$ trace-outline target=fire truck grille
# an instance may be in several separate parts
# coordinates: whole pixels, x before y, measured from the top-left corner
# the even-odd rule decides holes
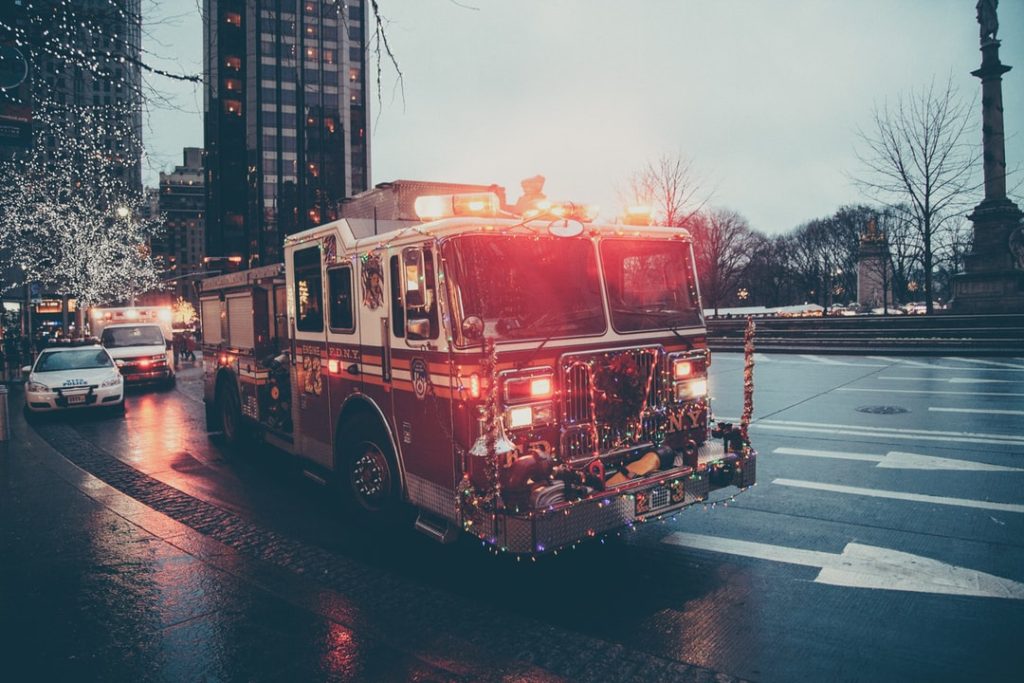
[[[578,463],[591,459],[596,453],[655,440],[664,419],[664,408],[669,399],[663,378],[664,353],[660,347],[646,347],[608,354],[564,356],[561,363],[563,392],[562,413],[564,427],[561,446],[563,457],[571,463]],[[616,411],[616,418],[601,420],[594,396],[595,374],[618,365],[636,368],[636,378],[647,388],[645,405],[637,405],[635,414]],[[621,357],[626,355],[631,363]]]

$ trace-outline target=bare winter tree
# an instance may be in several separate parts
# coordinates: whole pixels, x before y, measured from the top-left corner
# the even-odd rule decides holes
[[[966,207],[971,191],[976,187],[975,170],[978,166],[979,147],[974,142],[973,118],[970,106],[957,96],[950,79],[944,86],[932,85],[899,97],[895,105],[875,106],[871,130],[858,134],[864,147],[857,153],[865,169],[857,181],[866,191],[888,205],[904,204],[908,206],[922,245],[922,261],[927,312],[933,311],[934,238],[945,222],[952,219]]]
[[[648,163],[629,177],[623,199],[630,204],[646,205],[652,207],[658,224],[676,227],[683,227],[699,212],[707,201],[693,167],[692,160],[685,158],[679,154],[664,154],[656,160]]]
[[[952,296],[953,278],[964,270],[965,258],[971,250],[973,241],[973,227],[961,216],[959,220],[952,220],[947,222],[937,236],[936,256],[937,274],[942,295],[948,300]]]
[[[695,258],[702,294],[706,303],[718,314],[718,310],[731,296],[743,271],[751,256],[752,234],[748,221],[735,211],[724,209],[716,209],[690,217],[688,227],[693,237]]]

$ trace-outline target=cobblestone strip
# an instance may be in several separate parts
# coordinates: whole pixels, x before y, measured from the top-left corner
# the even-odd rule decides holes
[[[496,624],[493,615],[469,600],[433,589],[336,555],[318,547],[299,542],[244,520],[238,515],[188,495],[129,466],[85,438],[67,424],[47,424],[38,434],[69,460],[134,499],[215,540],[249,556],[315,580],[340,593],[358,609],[391,626],[386,633],[370,624],[344,624],[349,627],[375,631],[374,635],[407,652],[418,653],[429,661],[430,643],[444,644],[444,633],[454,637],[472,652],[472,661],[485,663],[487,671],[501,671],[525,662],[571,680],[609,682],[642,680],[650,683],[674,681],[724,682],[739,680],[729,676],[560,629],[521,616],[506,614]],[[479,671],[470,680],[481,680]]]

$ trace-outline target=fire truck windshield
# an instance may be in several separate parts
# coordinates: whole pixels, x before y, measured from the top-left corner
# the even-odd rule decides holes
[[[691,263],[691,248],[688,243],[677,241],[626,239],[604,239],[601,244],[601,255],[613,328],[619,332],[665,329],[697,325],[701,322]]]
[[[504,340],[602,334],[606,328],[594,245],[586,239],[562,239],[550,237],[491,235],[467,235],[452,239],[445,245],[444,256],[456,285],[461,318],[477,316],[484,321],[484,335]]]

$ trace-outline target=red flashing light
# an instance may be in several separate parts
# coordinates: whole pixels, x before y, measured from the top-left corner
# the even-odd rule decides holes
[[[550,377],[541,377],[531,380],[530,387],[530,393],[532,398],[548,398],[552,396],[553,392],[552,382]]]
[[[678,360],[673,363],[673,378],[677,380],[686,378],[690,376],[693,370],[693,364],[688,361]]]

